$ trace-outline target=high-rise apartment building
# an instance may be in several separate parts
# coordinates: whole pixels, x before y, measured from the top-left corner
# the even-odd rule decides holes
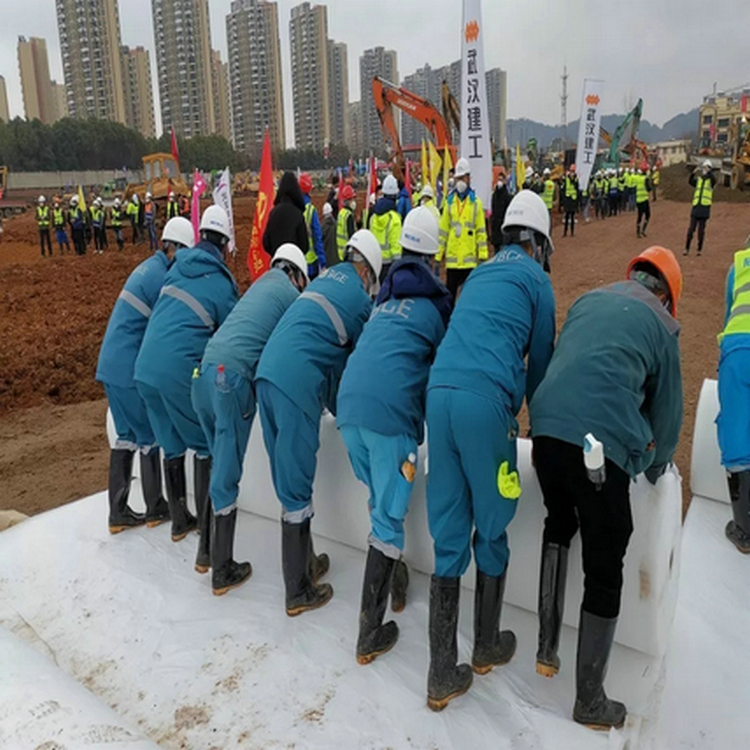
[[[152,0],[152,10],[162,127],[166,131],[173,126],[176,134],[186,138],[213,133],[215,129],[212,83],[212,62],[208,0]]]
[[[269,129],[272,148],[278,150],[286,148],[284,119],[278,15],[277,3],[264,0],[233,0],[226,20],[229,57],[230,91],[232,108],[232,123],[235,148],[241,151],[260,154],[265,130]]]
[[[25,116],[27,120],[37,119],[46,124],[51,124],[56,121],[56,105],[53,98],[46,43],[45,39],[32,37],[28,41],[22,35],[18,40],[17,48],[19,71],[23,97]]]
[[[329,143],[343,145],[349,143],[348,130],[348,112],[349,100],[347,44],[328,40],[327,44],[328,70],[328,82],[330,134]]]
[[[401,85],[406,89],[430,101],[438,110],[442,111],[441,99],[442,95],[442,82],[450,77],[450,66],[434,69],[428,64],[424,66],[413,74],[404,78]],[[402,145],[418,145],[426,135],[425,127],[418,121],[404,113],[401,119],[401,137]]]
[[[52,96],[55,108],[55,121],[69,116],[68,110],[67,91],[64,83],[57,83],[54,79],[51,83]]]
[[[67,95],[69,116],[80,118],[91,117],[125,123],[124,91],[121,64],[121,38],[117,0],[56,0],[56,6],[62,59]]]
[[[507,73],[498,67],[485,72],[488,106],[488,114],[490,121],[490,137],[495,150],[504,149],[506,142],[507,85]]]
[[[326,6],[320,5],[311,6],[308,1],[292,8],[289,27],[291,60],[295,142],[297,148],[321,151],[330,139],[327,16]]]
[[[212,82],[214,105],[214,117],[215,133],[222,136],[227,140],[231,140],[231,113],[229,91],[228,64],[222,62],[220,52],[212,49]]]
[[[361,157],[365,155],[363,126],[361,101],[348,103],[347,114],[348,126],[347,124],[348,137],[347,144],[352,155]]]
[[[0,75],[0,121],[8,123],[10,121],[9,108],[5,78]]]
[[[136,129],[146,138],[153,138],[156,134],[153,94],[149,52],[142,47],[131,48],[122,46],[122,64],[125,92],[126,122],[127,126]]]
[[[360,58],[360,75],[361,109],[363,140],[363,151],[373,150],[377,152],[383,151],[384,141],[377,112],[372,95],[372,81],[374,76],[379,76],[393,83],[398,85],[397,54],[392,50],[386,50],[382,47],[376,47],[365,51]],[[398,125],[398,113],[395,113],[396,120]]]

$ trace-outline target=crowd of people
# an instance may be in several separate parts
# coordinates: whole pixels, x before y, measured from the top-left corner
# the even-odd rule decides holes
[[[371,524],[354,655],[364,665],[392,649],[400,636],[396,621],[384,621],[388,600],[395,612],[406,605],[409,575],[404,556],[404,526],[426,424],[429,435],[428,522],[436,556],[429,601],[427,703],[435,711],[468,690],[473,678],[509,661],[516,651],[516,635],[499,627],[509,559],[508,537],[521,489],[516,461],[517,415],[524,401],[528,404],[535,463],[547,510],[541,554],[537,672],[550,678],[557,673],[569,543],[579,530],[583,541],[584,595],[580,613],[574,720],[597,729],[623,726],[627,708],[604,693],[604,679],[619,614],[623,562],[632,528],[629,481],[642,472],[654,484],[672,460],[682,420],[682,389],[676,313],[683,285],[680,267],[671,251],[657,245],[634,257],[623,281],[587,292],[575,302],[556,341],[554,295],[549,275],[552,250],[549,192],[524,189],[505,202],[501,225],[492,214],[489,251],[484,207],[472,188],[469,163],[459,159],[450,193],[440,210],[429,185],[406,206],[398,180],[388,174],[357,227],[355,190],[345,184],[324,203],[322,223],[310,202],[311,180],[284,173],[263,239],[272,266],[241,296],[225,261],[230,222],[220,206],[207,207],[200,222],[200,242],[194,244],[191,224],[178,215],[166,222],[159,249],[130,275],[115,305],[101,349],[96,378],[104,384],[118,435],[110,462],[109,531],[170,522],[174,542],[198,530],[195,571],[210,574],[213,593],[219,596],[249,580],[252,564],[233,559],[238,492],[251,426],[257,410],[281,512],[281,543],[286,614],[294,617],[325,605],[335,593],[324,579],[333,561],[313,549],[311,529],[319,424],[325,410],[334,416],[356,477],[368,487]],[[477,564],[472,664],[458,664],[457,633],[460,581],[473,555]],[[146,514],[135,513],[128,504],[132,463],[139,452]],[[602,465],[593,475],[584,464],[584,439],[590,432],[605,446]],[[195,516],[187,506],[185,456],[194,450]],[[745,497],[750,491],[746,465],[738,480]],[[745,284],[744,269],[734,284]]]

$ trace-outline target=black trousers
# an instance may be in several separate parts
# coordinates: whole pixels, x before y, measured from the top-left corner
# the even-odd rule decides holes
[[[49,228],[39,228],[39,233],[41,252],[42,257],[46,256],[45,255],[45,242],[49,252],[49,256],[52,257],[51,233]]]
[[[575,227],[575,212],[566,211],[564,217],[564,236],[568,231],[569,226],[570,228],[571,236],[573,236]]]
[[[704,241],[707,218],[699,218],[691,216],[689,227],[686,240],[686,249],[689,250],[696,227],[698,231],[698,252],[702,251]]]
[[[650,218],[650,205],[649,201],[645,201],[636,204],[637,208],[637,226],[640,227],[642,218],[645,218],[643,229],[645,230],[649,222]]]
[[[456,299],[460,288],[466,280],[472,269],[465,268],[455,269],[448,268],[446,271],[446,285],[455,300]]]
[[[623,561],[633,528],[629,499],[629,476],[611,461],[606,460],[606,480],[599,491],[589,479],[583,461],[582,447],[550,437],[536,437],[533,441],[534,459],[547,513],[544,530],[544,542],[558,544],[568,547],[579,528],[581,533],[584,580],[583,610],[606,619],[617,617],[620,609]]]
[[[86,249],[85,230],[83,226],[79,228],[72,228],[72,236],[74,247],[76,254],[81,255],[86,254]]]
[[[609,193],[609,216],[617,216],[618,210],[619,194],[613,193]]]

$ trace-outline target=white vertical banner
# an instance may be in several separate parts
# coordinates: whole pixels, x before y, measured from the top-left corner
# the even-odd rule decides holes
[[[599,138],[601,111],[601,104],[604,82],[600,80],[590,79],[584,79],[580,120],[576,154],[576,170],[581,190],[587,190],[591,174],[596,157]]]
[[[460,156],[469,160],[471,175],[471,186],[484,205],[485,210],[489,209],[492,190],[492,160],[483,46],[483,30],[481,14],[481,0],[464,0],[463,5],[461,72],[462,87],[460,107],[461,117],[461,131]]]
[[[230,229],[230,240],[228,246],[229,252],[233,254],[236,252],[235,231],[233,219],[232,202],[232,187],[230,171],[227,166],[220,177],[213,191],[213,203],[224,209],[229,219]]]

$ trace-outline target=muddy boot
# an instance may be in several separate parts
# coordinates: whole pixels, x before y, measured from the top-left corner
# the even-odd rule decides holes
[[[109,499],[109,533],[115,534],[127,529],[143,525],[145,521],[144,515],[133,511],[128,505],[128,500],[131,481],[134,453],[127,449],[112,449],[110,454],[109,481],[108,493]]]
[[[158,448],[152,448],[148,454],[141,453],[140,458],[142,490],[146,507],[146,526],[152,528],[170,520],[169,507],[166,500],[162,495],[162,485],[160,452]]]
[[[198,573],[203,574],[207,573],[210,567],[210,552],[212,508],[209,494],[210,476],[212,461],[210,457],[201,458],[196,455],[194,459],[194,483],[196,510],[199,532],[198,548],[194,568]]]
[[[197,520],[189,511],[187,507],[185,467],[185,459],[184,455],[176,458],[164,460],[164,470],[168,502],[172,521],[171,536],[173,542],[181,541],[190,531],[197,529]]]
[[[248,562],[237,563],[233,558],[233,551],[237,514],[237,509],[233,508],[229,514],[213,515],[212,526],[212,537],[210,547],[210,565],[212,569],[212,586],[213,594],[218,596],[222,595],[244,583],[252,575],[252,565]]]
[[[560,665],[558,651],[564,607],[568,549],[560,544],[543,544],[539,588],[538,611],[539,624],[538,645],[536,660],[536,670],[538,674],[551,678],[558,673]]]
[[[726,536],[737,548],[741,553],[750,554],[750,470],[736,473],[728,473],[728,480],[733,515],[733,519],[727,523],[725,530]]]
[[[402,557],[394,563],[391,589],[391,608],[393,612],[397,613],[404,610],[406,603],[406,598],[409,580],[408,567]]]
[[[603,687],[618,618],[603,618],[585,611],[581,609],[580,615],[576,675],[576,686],[577,692],[573,715],[575,721],[597,730],[606,730],[623,727],[627,712],[625,705],[607,697]]]
[[[396,623],[392,621],[382,624],[386,608],[394,570],[395,560],[386,556],[381,551],[369,546],[364,576],[359,624],[359,633],[357,645],[357,662],[362,665],[369,664],[378,656],[390,650],[397,643],[399,631]]]
[[[293,524],[282,520],[282,563],[286,594],[286,611],[288,616],[296,616],[304,612],[324,606],[333,597],[333,588],[328,584],[315,584],[310,575],[310,519],[306,518],[301,524]]]
[[[641,231],[641,236],[644,238],[648,237],[647,236],[646,230],[648,226],[649,221],[647,218],[644,223],[643,227]]]
[[[312,538],[310,534],[309,539],[308,562],[308,573],[314,584],[318,583],[320,579],[328,573],[330,566],[330,558],[325,552],[319,555],[315,555]]]
[[[472,682],[473,676],[471,668],[468,664],[457,665],[457,634],[460,582],[460,578],[442,578],[433,575],[431,579],[430,596],[429,627],[430,662],[428,677],[428,707],[434,711],[442,711],[449,701],[467,692]]]
[[[508,663],[512,658],[516,649],[516,635],[510,630],[500,631],[499,627],[507,570],[500,576],[494,577],[484,574],[477,568],[475,595],[474,620],[474,647],[472,659],[472,670],[478,674],[487,674],[494,666]]]

